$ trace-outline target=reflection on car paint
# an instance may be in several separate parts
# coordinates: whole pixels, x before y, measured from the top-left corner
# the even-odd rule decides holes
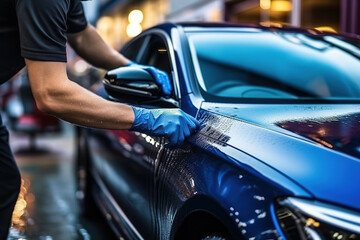
[[[318,118],[314,118],[295,120],[290,120],[277,123],[277,125],[283,128],[304,136],[305,136],[326,147],[338,150],[356,157],[360,157],[360,151],[359,153],[360,143],[360,114],[352,114],[329,117]]]

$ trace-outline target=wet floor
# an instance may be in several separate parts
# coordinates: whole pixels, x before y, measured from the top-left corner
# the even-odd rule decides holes
[[[59,134],[49,134],[36,137],[35,145],[37,149],[29,149],[30,144],[28,136],[21,134],[11,132],[10,141],[14,154],[22,175],[22,183],[21,192],[18,199],[13,216],[13,223],[8,240],[86,240],[90,239],[95,240],[110,240],[115,239],[110,230],[101,216],[96,216],[91,219],[86,219],[80,216],[79,211],[79,207],[75,197],[75,186],[73,158],[74,154],[74,147],[73,126],[64,123],[63,131]]]

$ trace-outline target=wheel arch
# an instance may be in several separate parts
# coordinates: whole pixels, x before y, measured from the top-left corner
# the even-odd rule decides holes
[[[201,239],[212,234],[220,234],[227,239],[235,239],[235,232],[236,225],[222,206],[210,197],[203,195],[197,195],[186,201],[176,214],[171,232],[171,239],[177,240],[184,239]],[[237,236],[236,239],[240,239]]]

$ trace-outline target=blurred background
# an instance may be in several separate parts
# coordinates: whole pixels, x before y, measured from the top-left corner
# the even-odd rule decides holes
[[[270,24],[283,24],[297,26],[316,28],[325,28],[333,31],[351,33],[359,33],[359,13],[360,5],[358,1],[354,0],[92,0],[84,3],[90,22],[96,26],[100,33],[106,40],[110,44],[115,48],[119,47],[130,38],[135,36],[145,29],[155,24],[166,21],[203,21],[220,22],[225,21],[236,22]]]
[[[360,4],[358,0],[92,0],[83,2],[89,22],[96,27],[100,34],[105,40],[109,44],[116,49],[120,49],[123,44],[140,33],[144,30],[156,24],[168,21],[175,22],[193,21],[212,22],[259,23],[265,25],[289,25],[299,27],[314,28],[329,31],[351,34],[360,34]],[[89,66],[83,61],[70,53],[69,70],[78,80],[85,82],[89,82],[89,76],[95,78],[103,76],[102,72],[94,73]],[[89,75],[89,71],[94,74]],[[81,79],[83,75],[86,79]]]
[[[61,121],[38,111],[32,97],[25,69],[7,83],[0,87],[0,108],[10,130],[10,139],[16,160],[22,173],[22,186],[20,196],[13,215],[13,223],[9,240],[17,239],[48,240],[57,239],[61,240],[84,239],[113,239],[111,232],[101,217],[94,217],[90,219],[85,219],[80,216],[76,199],[73,164],[75,144],[74,127],[70,124]],[[89,22],[95,26],[106,42],[116,49],[120,49],[126,41],[136,36],[146,29],[156,24],[168,21],[175,22],[193,21],[210,22],[217,22],[256,23],[279,26],[284,25],[312,28],[355,35],[360,34],[360,4],[358,0],[92,0],[83,2]],[[93,68],[75,54],[69,46],[68,51],[68,72],[70,79],[89,89],[101,79],[105,73],[101,70]]]

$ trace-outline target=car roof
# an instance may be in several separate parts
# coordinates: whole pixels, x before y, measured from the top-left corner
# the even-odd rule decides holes
[[[170,33],[171,29],[174,28],[181,27],[185,29],[197,28],[197,30],[201,30],[221,28],[223,29],[230,28],[234,29],[235,28],[239,28],[250,29],[248,28],[256,29],[264,31],[277,32],[294,32],[315,35],[332,35],[341,36],[345,38],[350,38],[360,40],[360,36],[358,35],[343,33],[337,33],[329,31],[312,28],[305,28],[292,26],[284,24],[276,23],[266,23],[262,24],[250,23],[245,23],[223,22],[197,22],[167,22],[157,25],[151,28],[159,28],[164,30]]]

